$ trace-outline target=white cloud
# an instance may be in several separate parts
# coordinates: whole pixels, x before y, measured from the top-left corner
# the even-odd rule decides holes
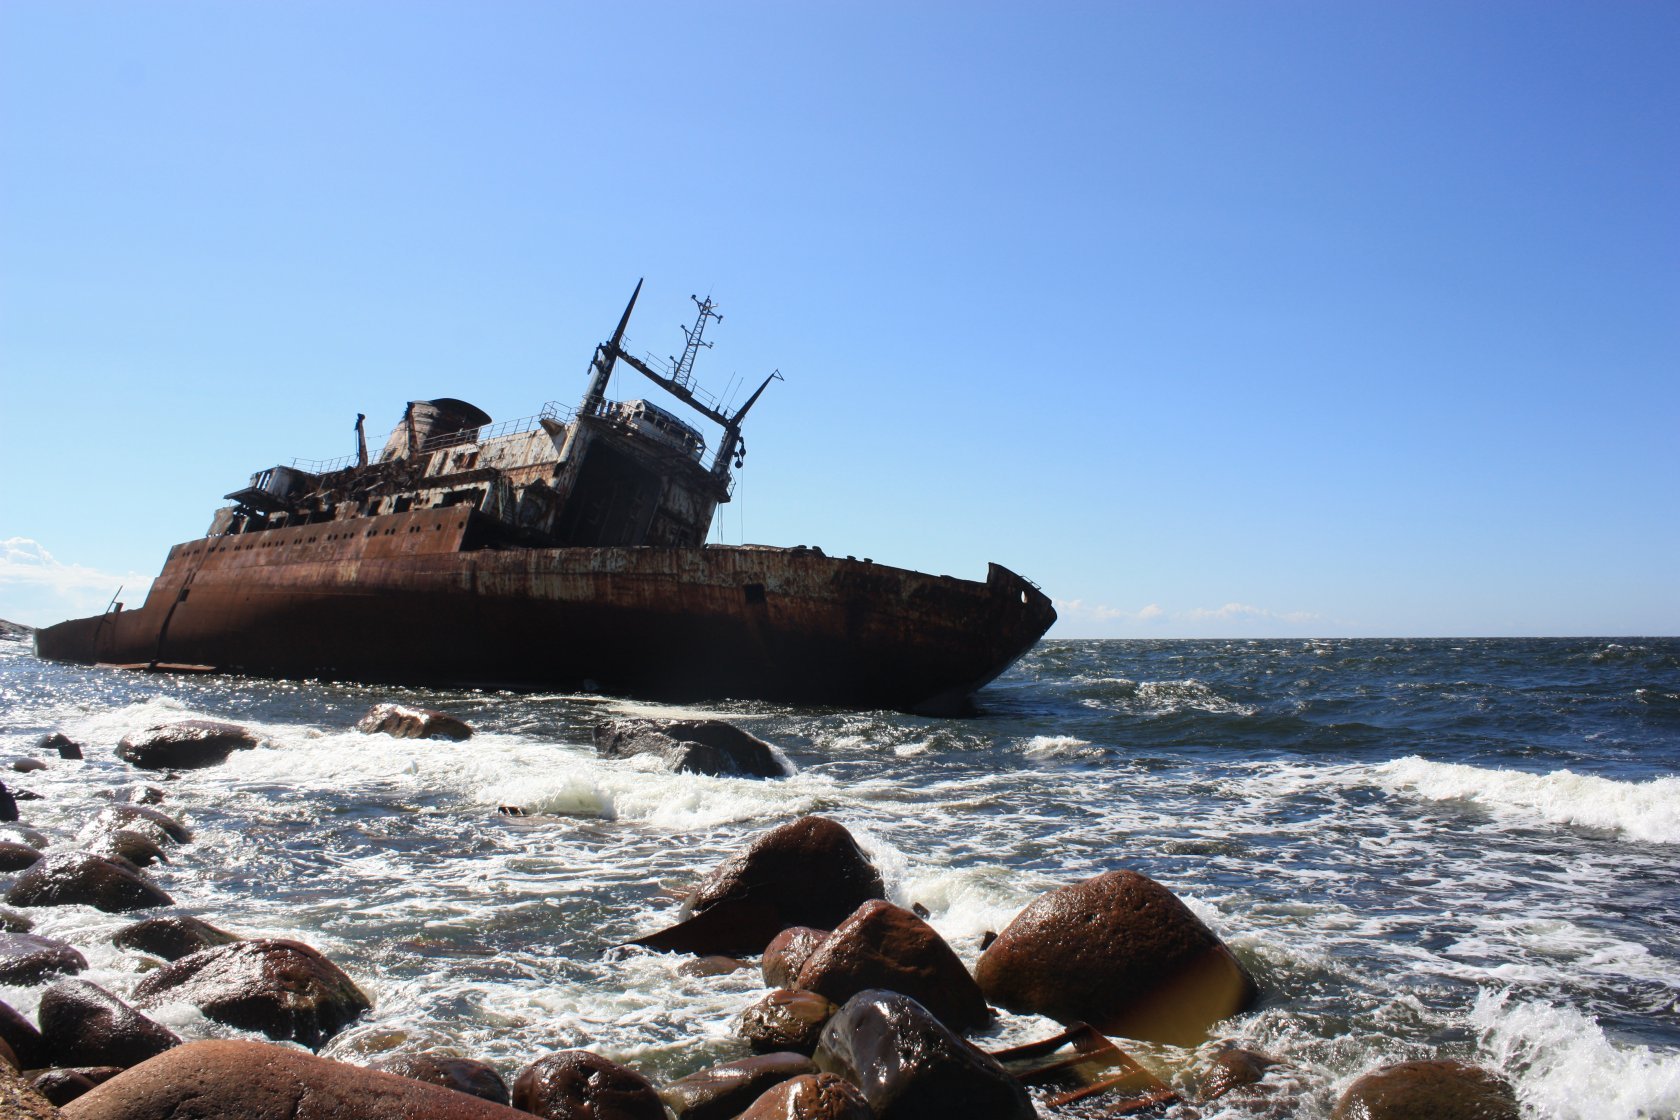
[[[0,540],[0,617],[31,625],[46,625],[57,621],[101,612],[120,586],[126,589],[125,599],[135,603],[143,599],[151,578],[138,573],[112,574],[82,565],[62,563],[37,541],[22,536]]]
[[[1195,608],[1183,613],[1183,617],[1195,621],[1280,621],[1298,624],[1316,621],[1319,617],[1316,613],[1303,611],[1279,612],[1247,604],[1232,602],[1217,608]]]
[[[1166,613],[1159,605],[1151,603],[1136,611],[1114,608],[1104,604],[1087,604],[1080,599],[1067,600],[1056,600],[1054,604],[1059,614],[1082,620],[1099,622],[1132,621],[1146,622],[1165,617]]]

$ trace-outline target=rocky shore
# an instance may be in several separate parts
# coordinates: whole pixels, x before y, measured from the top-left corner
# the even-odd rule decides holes
[[[172,771],[220,765],[258,739],[238,724],[185,720],[135,731],[115,744],[79,743],[58,732],[42,737],[34,754],[6,761],[13,783],[41,767],[74,766],[94,751],[113,751],[140,779],[70,835],[47,835],[29,825],[29,791],[0,785],[0,982],[41,989],[35,1022],[0,1002],[0,1115],[109,1120],[195,1116],[333,1118],[529,1116],[626,1120],[840,1120],[1167,1114],[1194,1116],[1238,1102],[1251,1115],[1291,1115],[1303,1086],[1271,1055],[1217,1042],[1221,1024],[1263,1005],[1266,997],[1243,962],[1165,885],[1123,867],[1055,888],[1024,908],[967,963],[916,910],[888,902],[882,874],[841,820],[803,815],[763,832],[695,882],[670,923],[617,951],[688,955],[690,976],[759,971],[765,990],[738,1009],[732,1026],[742,1056],[669,1081],[583,1048],[533,1054],[517,1069],[432,1050],[392,1050],[357,1066],[313,1054],[372,1007],[357,979],[308,944],[247,930],[237,934],[174,908],[159,878],[192,859],[191,805],[175,804],[165,791]],[[1510,1085],[1479,1068],[1440,1058],[1374,1068],[1344,1091],[1334,1116],[1348,1120],[1426,1116],[1496,1120],[1519,1115]],[[774,746],[719,722],[630,720],[601,724],[594,739],[603,757],[647,756],[661,767],[772,782],[792,769]],[[140,957],[144,974],[126,1000],[81,978],[88,947],[33,934],[31,912],[64,905],[133,916],[111,943]],[[380,704],[359,725],[366,734],[465,740],[473,729],[446,714]],[[182,1001],[245,1038],[184,1038],[146,1013]],[[1044,1017],[1043,1035],[1026,1044],[990,1050],[969,1040],[996,1024],[1000,1012]],[[1127,1052],[1129,1041],[1183,1048],[1203,1057],[1185,1068],[1155,1068]]]

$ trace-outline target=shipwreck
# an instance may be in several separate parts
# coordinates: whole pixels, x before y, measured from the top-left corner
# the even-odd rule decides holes
[[[642,287],[639,283],[610,339],[596,347],[578,406],[546,405],[538,415],[498,424],[467,401],[447,398],[410,402],[378,455],[369,455],[362,417],[356,418],[357,453],[334,462],[295,462],[259,471],[216,512],[207,536],[174,546],[141,607],[61,623],[36,633],[36,652],[43,658],[129,668],[439,686],[603,692],[661,700],[738,699],[951,713],[1032,647],[1057,615],[1035,584],[994,563],[982,582],[926,574],[803,547],[706,544],[715,510],[729,499],[744,452],[741,426],[776,374],[729,411],[696,385],[692,371],[709,322],[721,319],[710,299],[703,299],[681,355],[663,363],[626,352],[624,335]],[[712,448],[693,423],[646,399],[608,400],[609,380],[620,367],[633,371],[720,432]]]

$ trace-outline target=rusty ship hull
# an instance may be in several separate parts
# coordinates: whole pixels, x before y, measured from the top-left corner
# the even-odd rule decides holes
[[[1050,601],[1030,582],[994,563],[985,582],[930,575],[804,549],[754,546],[505,548],[480,544],[494,529],[478,511],[453,507],[204,538],[176,546],[141,608],[66,622],[37,632],[37,653],[45,658],[137,668],[190,669],[272,677],[533,690],[587,690],[664,700],[726,698],[946,713],[963,710],[970,695],[1027,652],[1056,616]]]

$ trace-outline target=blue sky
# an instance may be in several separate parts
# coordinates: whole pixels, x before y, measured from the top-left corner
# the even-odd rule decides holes
[[[1680,6],[1664,3],[599,4],[355,2],[92,4],[6,0],[0,17],[0,617],[40,624],[101,608],[119,581],[144,585],[173,543],[202,534],[220,497],[262,466],[347,453],[357,411],[378,439],[412,398],[459,395],[504,420],[579,397],[587,361],[639,277],[648,277],[631,342],[660,356],[677,352],[692,292],[711,293],[725,314],[698,374],[713,389],[783,370],[747,426],[748,465],[713,539],[798,545],[978,579],[992,559],[1034,578],[1061,604],[1056,636],[1680,634]]]

